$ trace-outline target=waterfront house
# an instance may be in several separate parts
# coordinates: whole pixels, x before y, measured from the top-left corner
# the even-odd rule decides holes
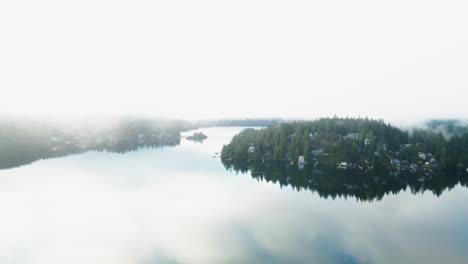
[[[347,162],[343,162],[343,161],[339,163],[337,167],[337,169],[347,169]]]
[[[418,154],[418,158],[424,160],[426,160],[426,154],[422,152],[419,152]]]
[[[254,146],[250,146],[248,149],[248,153],[254,153],[255,151],[255,147]]]

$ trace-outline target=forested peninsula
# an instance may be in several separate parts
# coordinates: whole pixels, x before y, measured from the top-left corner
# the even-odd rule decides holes
[[[393,168],[400,170],[416,171],[425,170],[449,170],[464,169],[468,163],[468,129],[464,128],[449,136],[443,134],[440,130],[427,128],[421,129],[404,130],[383,121],[364,118],[335,118],[324,118],[312,121],[297,121],[287,122],[260,129],[248,128],[234,136],[231,142],[223,147],[221,157],[224,161],[235,160],[258,161],[284,161],[292,163],[336,165],[340,168],[348,168],[371,169],[375,167]]]

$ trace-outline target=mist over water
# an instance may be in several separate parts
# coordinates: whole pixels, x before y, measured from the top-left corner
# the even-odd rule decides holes
[[[0,264],[105,264],[332,263],[363,264],[426,263],[468,263],[468,190],[468,33],[468,2],[463,0],[319,1],[219,0],[138,1],[88,0],[75,1],[45,0],[0,1]]]
[[[381,201],[363,202],[350,198],[322,199],[317,193],[302,191],[251,178],[248,174],[239,174],[225,169],[219,159],[211,157],[242,128],[211,128],[202,130],[209,137],[202,144],[182,139],[179,146],[154,149],[144,148],[123,154],[100,152],[94,152],[43,161],[19,168],[0,171],[0,206],[2,213],[0,220],[0,263],[115,263],[119,264],[142,263],[308,263],[435,263],[463,263],[468,257],[466,250],[468,230],[465,224],[468,219],[468,214],[464,208],[468,193],[465,187],[458,185],[437,197],[432,192],[414,193],[409,189],[393,194],[385,195]]]

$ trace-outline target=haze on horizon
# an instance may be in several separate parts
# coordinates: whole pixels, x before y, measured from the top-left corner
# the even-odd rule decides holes
[[[322,116],[364,116],[396,120],[432,118],[468,118],[468,36],[466,32],[468,5],[465,1],[342,1],[131,1],[88,0],[76,2],[46,1],[4,1],[0,3],[0,113],[33,116],[141,115],[193,119],[264,117],[297,118],[314,118]]]

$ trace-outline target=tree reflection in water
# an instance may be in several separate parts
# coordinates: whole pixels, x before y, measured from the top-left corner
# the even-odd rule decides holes
[[[249,162],[233,160],[222,160],[223,164],[227,170],[232,170],[238,173],[246,174],[249,173],[254,179],[278,184],[282,187],[287,187],[291,186],[294,190],[301,191],[308,190],[318,194],[321,198],[355,198],[359,201],[379,201],[385,196],[391,194],[396,194],[409,188],[413,194],[429,191],[439,197],[445,190],[449,190],[453,188],[458,184],[468,188],[468,178],[466,174],[462,173],[445,173],[441,172],[430,175],[403,173],[398,173],[388,170],[365,171],[355,170],[339,170],[333,167],[323,166],[316,167],[309,165],[301,166],[288,164],[283,162]]]

